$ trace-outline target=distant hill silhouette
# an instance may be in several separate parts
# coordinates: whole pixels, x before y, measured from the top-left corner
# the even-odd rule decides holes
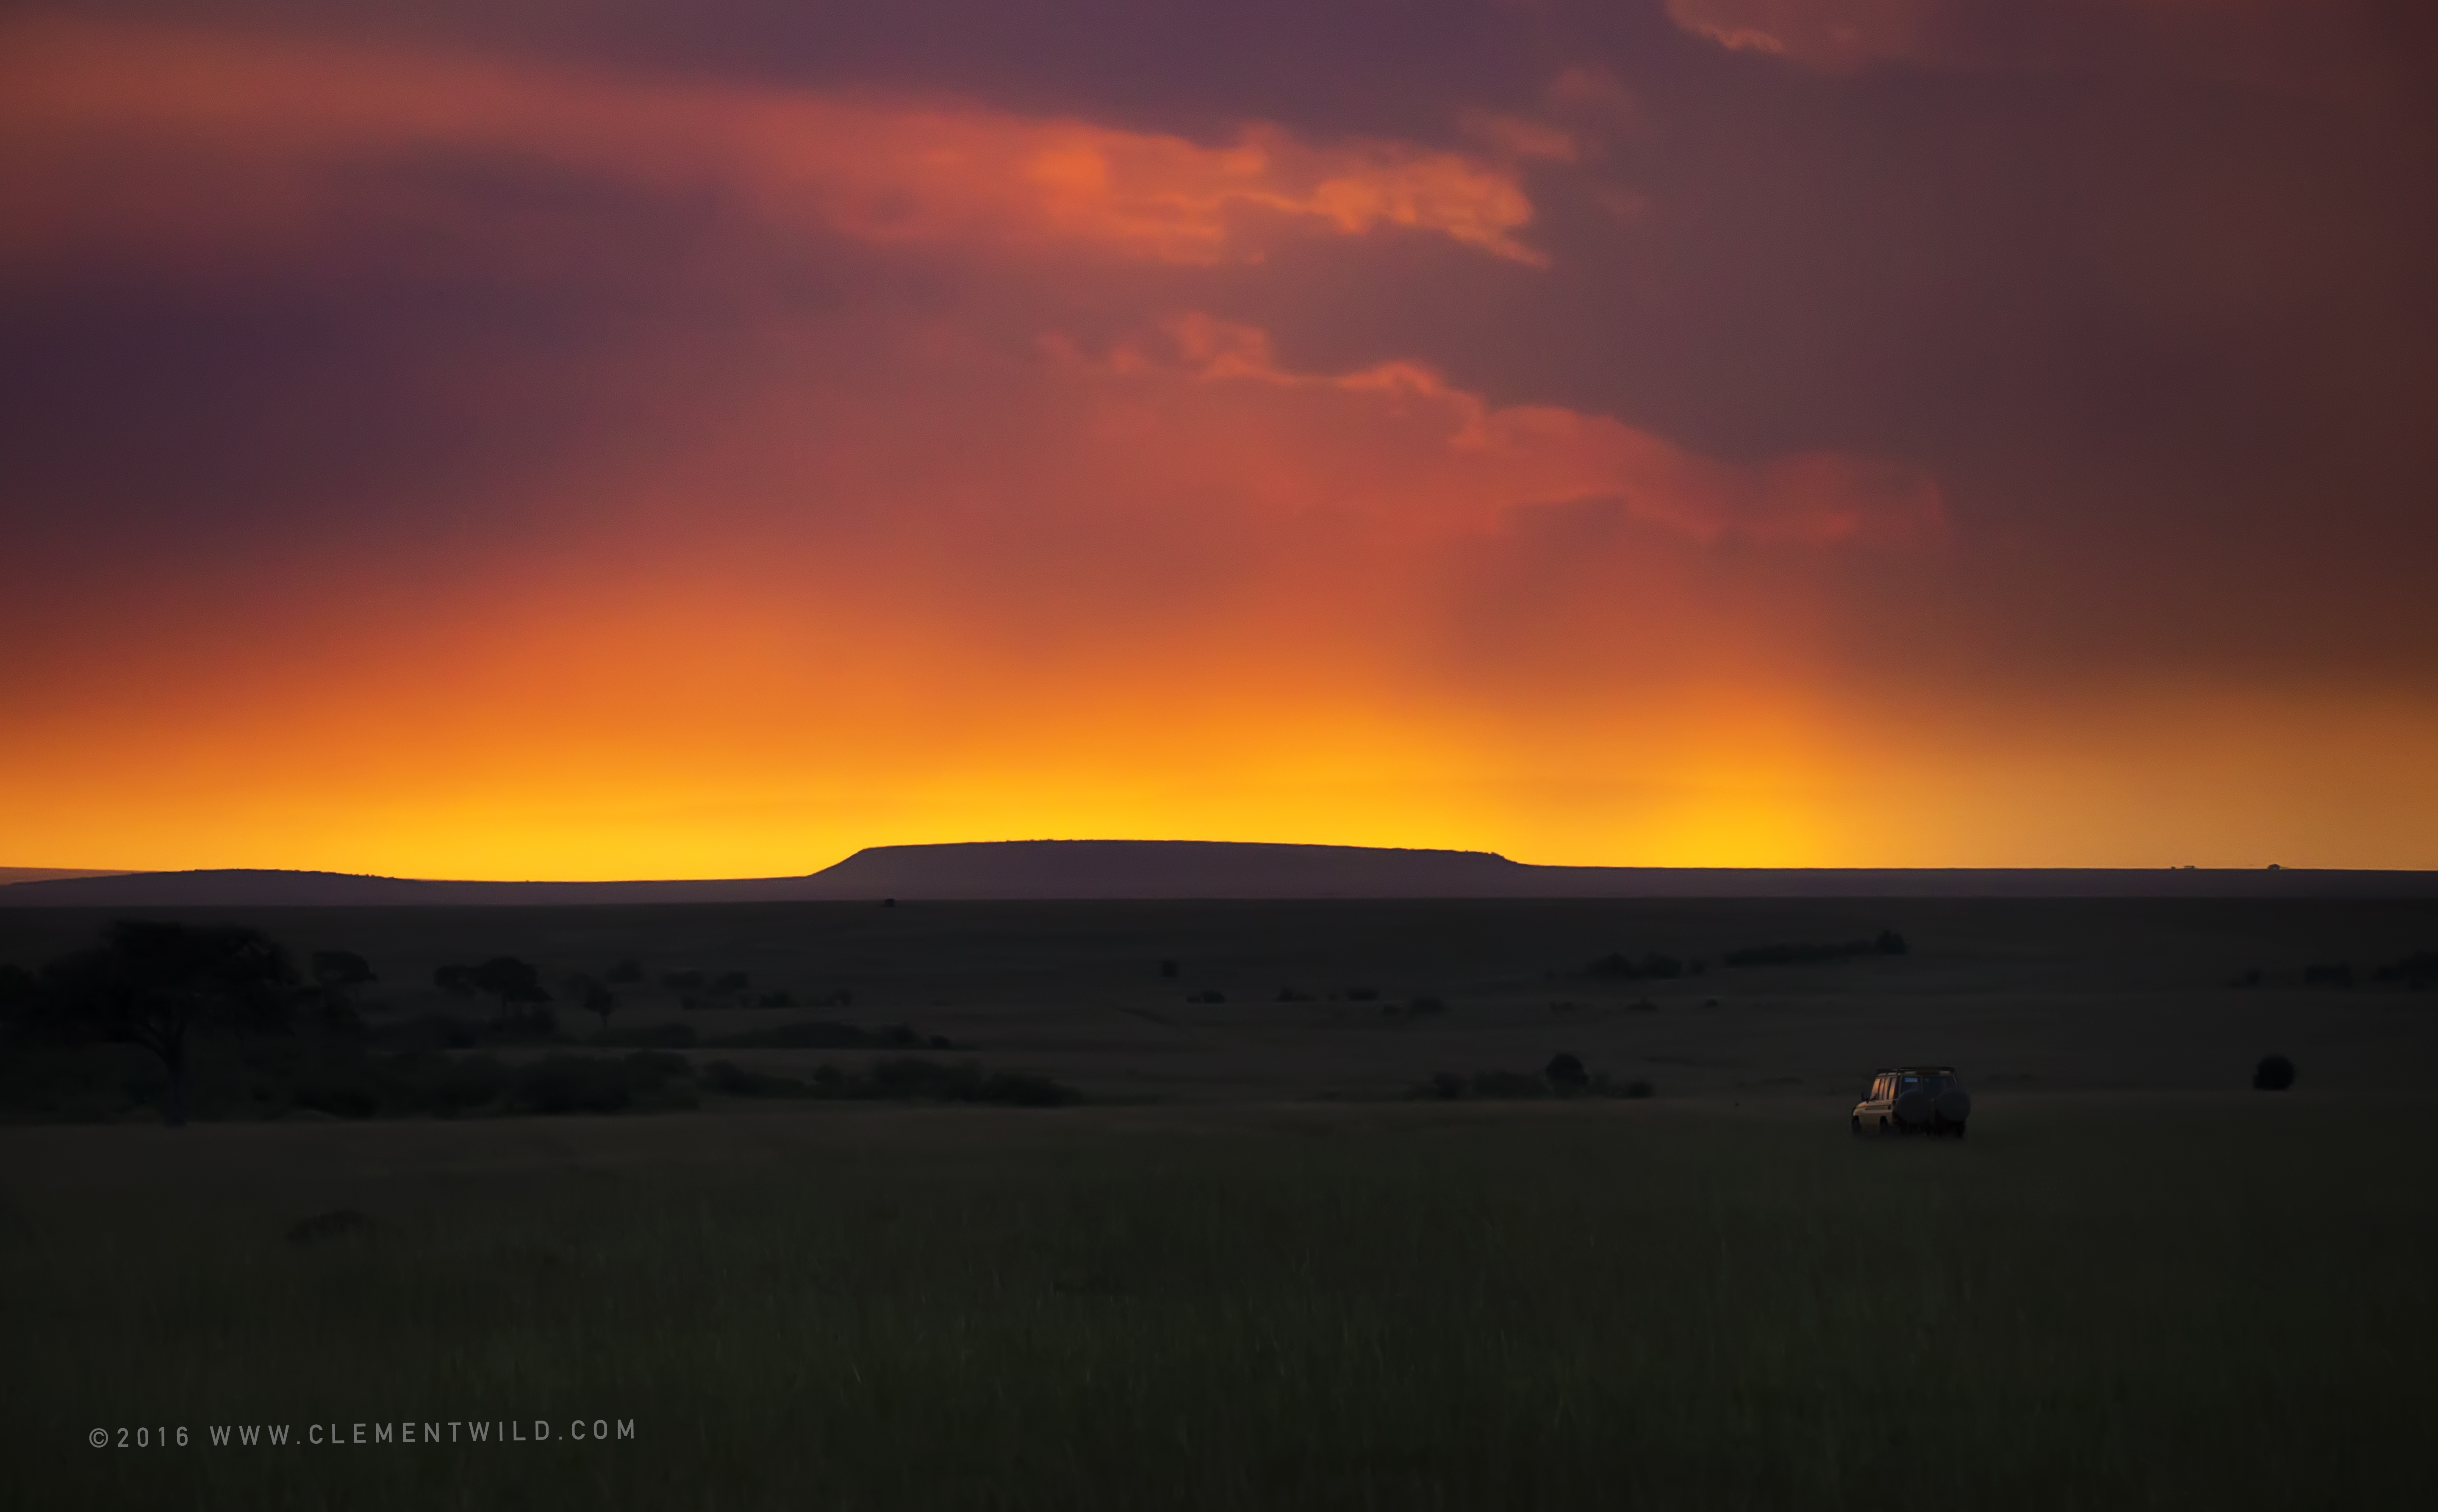
[[[2402,871],[2051,869],[1750,869],[1553,867],[1520,864],[1492,853],[1201,841],[1032,840],[873,847],[809,876],[755,879],[581,883],[425,881],[327,872],[234,870],[64,876],[0,885],[0,906],[154,907],[387,905],[509,905],[878,900],[1775,897],[2438,897],[2438,872]]]
[[[90,869],[0,867],[0,887],[22,883],[66,878],[120,875],[127,873],[117,870]]]
[[[1106,898],[1443,897],[1516,895],[1522,879],[1537,870],[1491,853],[1264,843],[1120,840],[1037,840],[876,847],[859,852],[811,879],[862,896],[918,898],[1088,899]]]

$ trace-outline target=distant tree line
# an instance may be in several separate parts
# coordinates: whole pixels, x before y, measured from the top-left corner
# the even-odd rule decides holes
[[[700,1081],[686,1056],[646,1046],[626,1055],[556,1054],[513,1065],[472,1051],[492,1046],[570,1044],[549,1013],[556,997],[534,964],[507,955],[436,969],[433,985],[452,996],[491,998],[495,1011],[486,1022],[432,1012],[366,1027],[348,996],[379,979],[370,962],[354,951],[314,950],[301,972],[288,950],[259,929],[128,919],[107,924],[97,942],[33,970],[0,961],[0,1116],[119,1117],[131,1100],[156,1104],[166,1123],[183,1124],[194,1116],[377,1116],[641,1111],[694,1105],[699,1088],[720,1091],[719,1077]],[[1076,1099],[1072,1091],[1037,1078],[951,1064],[935,1075],[909,1060],[896,1070],[856,1074],[840,1096],[1048,1104]],[[955,1049],[950,1041],[903,1024],[875,1028],[822,1022],[780,1024],[726,1037],[722,1044],[883,1050]],[[561,983],[569,998],[602,1017],[604,1043],[615,999],[606,983],[579,973]],[[691,1028],[670,1024],[656,1029],[693,1043]],[[154,1069],[130,1076],[132,1051]],[[622,961],[606,975],[640,977]]]

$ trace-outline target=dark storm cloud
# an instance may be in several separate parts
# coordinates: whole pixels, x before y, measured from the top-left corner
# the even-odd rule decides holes
[[[2412,586],[2433,545],[2433,466],[2417,435],[2436,399],[2438,218],[2430,7],[2094,0],[2030,8],[1969,0],[1679,0],[1673,5],[340,5],[237,1],[80,9],[235,39],[328,39],[711,83],[905,92],[1224,145],[1246,123],[1509,156],[1531,202],[1530,267],[1430,236],[1303,240],[1180,279],[1169,269],[1015,270],[821,238],[757,250],[716,196],[462,149],[364,161],[347,187],[368,208],[294,257],[165,273],[153,255],[0,274],[0,435],[15,533],[104,522],[169,522],[165,540],[309,525],[334,511],[492,530],[518,477],[579,448],[600,454],[684,406],[687,377],[618,368],[638,336],[702,354],[750,340],[766,299],[803,318],[880,308],[985,327],[1015,347],[1041,329],[1112,338],[1154,309],[1195,308],[1273,332],[1284,368],[1332,374],[1416,358],[1489,401],[1602,413],[1720,460],[1821,451],[1908,459],[1934,473],[1967,549],[1913,607],[2003,663],[2154,663],[2427,680],[2438,623]],[[1895,611],[1887,655],[1917,636]]]

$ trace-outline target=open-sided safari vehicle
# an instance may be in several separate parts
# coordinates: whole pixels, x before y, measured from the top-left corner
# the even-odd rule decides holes
[[[1852,1129],[1855,1135],[1919,1134],[1964,1137],[1971,1107],[1970,1097],[1961,1086],[1952,1066],[1915,1065],[1880,1070],[1866,1097],[1852,1112]]]

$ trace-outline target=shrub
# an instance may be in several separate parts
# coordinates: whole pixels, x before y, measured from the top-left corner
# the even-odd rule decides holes
[[[1634,980],[1647,978],[1672,979],[1683,974],[1684,965],[1677,958],[1657,954],[1647,954],[1638,962],[1619,951],[1592,961],[1584,975],[1597,978]]]
[[[1158,964],[1159,976],[1164,978],[1173,979],[1178,976],[1180,968],[1178,960],[1171,958],[1161,960]]]
[[[762,994],[756,1001],[756,1006],[767,1009],[783,1009],[791,1008],[795,1005],[788,992],[782,990]]]
[[[2353,976],[2349,963],[2315,963],[2305,967],[2304,979],[2306,985],[2338,987],[2349,987],[2353,985]]]
[[[1001,1072],[986,1074],[972,1064],[950,1065],[913,1057],[876,1061],[866,1077],[873,1097],[934,1100],[997,1103],[1023,1106],[1053,1106],[1081,1101],[1080,1094],[1048,1078],[1033,1074]]]
[[[686,992],[701,990],[706,986],[706,974],[700,971],[689,970],[667,973],[662,978],[662,986],[669,992]]]
[[[341,950],[324,950],[311,953],[309,964],[309,974],[316,983],[327,988],[344,988],[365,984],[377,979],[367,960],[361,954]]]
[[[381,1100],[377,1091],[371,1086],[360,1081],[323,1079],[299,1086],[290,1099],[292,1106],[345,1119],[370,1118],[381,1111]]]
[[[716,992],[740,993],[750,990],[750,978],[747,973],[740,971],[731,971],[719,975],[711,984],[711,989]]]
[[[658,1101],[667,1083],[684,1075],[688,1064],[682,1057],[645,1049],[617,1060],[585,1056],[556,1056],[518,1068],[509,1091],[513,1104],[539,1114],[619,1112],[647,1101]]]
[[[2283,1054],[2272,1054],[2262,1059],[2256,1065],[2252,1078],[2252,1085],[2256,1090],[2282,1091],[2291,1088],[2296,1081],[2297,1071],[2293,1063]]]
[[[2416,989],[2438,981],[2438,951],[2423,951],[2379,967],[2375,972],[2376,979],[2382,982],[2401,981]]]
[[[1635,1080],[1619,1084],[1603,1074],[1590,1074],[1579,1057],[1562,1051],[1541,1075],[1495,1070],[1471,1074],[1441,1071],[1415,1089],[1412,1096],[1448,1100],[1471,1098],[1488,1100],[1510,1100],[1585,1096],[1593,1098],[1647,1099],[1654,1095],[1651,1082]]]
[[[473,1047],[486,1037],[486,1026],[452,1014],[433,1013],[418,1015],[388,1026],[380,1034],[380,1041],[394,1047],[406,1050],[429,1050]]]
[[[35,976],[23,967],[11,962],[0,962],[0,1021],[14,1029],[26,1022],[33,1013],[36,1002],[37,985]]]
[[[605,975],[609,982],[619,985],[631,985],[640,984],[645,979],[645,973],[640,961],[634,958],[629,957],[622,958],[611,966]]]
[[[984,1079],[972,1100],[1025,1107],[1063,1106],[1082,1101],[1081,1094],[1048,1077],[1030,1073],[996,1072]]]
[[[1186,1001],[1192,1004],[1224,1004],[1227,1000],[1225,994],[1216,991],[1206,991],[1189,994]]]
[[[489,1057],[455,1057],[424,1049],[392,1055],[324,1063],[306,1068],[287,1099],[293,1107],[346,1118],[423,1114],[452,1116],[497,1105],[508,1086],[507,1071]]]
[[[1345,995],[1348,1000],[1355,1002],[1368,1002],[1376,1000],[1379,994],[1376,989],[1367,986],[1351,986],[1345,989]]]
[[[310,1216],[292,1224],[287,1232],[288,1242],[300,1247],[338,1239],[362,1239],[374,1238],[378,1225],[366,1215],[355,1209],[341,1209]]]
[[[1545,1078],[1523,1073],[1493,1072],[1476,1073],[1472,1079],[1471,1091],[1474,1096],[1488,1099],[1535,1099],[1548,1096],[1550,1088]]]
[[[1882,930],[1876,938],[1840,942],[1774,943],[1743,948],[1726,953],[1724,963],[1731,966],[1791,965],[1821,963],[1874,955],[1906,955],[1910,949],[1904,938],[1891,930]]]
[[[721,1046],[791,1048],[857,1048],[911,1047],[923,1042],[910,1026],[899,1025],[873,1030],[856,1025],[825,1021],[799,1021],[734,1033],[712,1042]]]
[[[814,1094],[813,1087],[799,1080],[752,1072],[737,1066],[734,1063],[723,1060],[709,1064],[701,1073],[701,1081],[713,1091],[733,1096],[754,1097],[808,1097]]]
[[[595,1035],[592,1043],[605,1046],[668,1049],[674,1050],[691,1047],[698,1043],[697,1033],[691,1026],[683,1024],[662,1024],[635,1027],[612,1032],[608,1030]]]

